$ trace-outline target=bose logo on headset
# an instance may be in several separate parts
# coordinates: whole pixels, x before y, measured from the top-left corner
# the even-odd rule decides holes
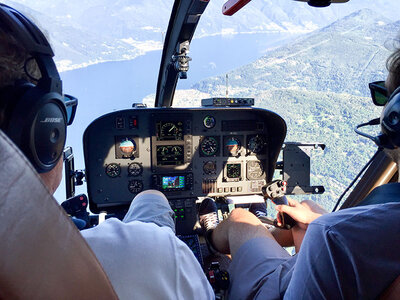
[[[45,120],[39,121],[42,123],[61,123],[63,119],[64,118],[51,118],[47,117]]]
[[[6,118],[2,124],[1,128],[20,149],[40,173],[49,171],[55,166],[63,153],[66,137],[66,126],[72,123],[69,112],[62,93],[62,83],[55,64],[52,58],[54,54],[46,38],[36,25],[16,10],[4,4],[0,4],[0,27],[15,38],[31,57],[27,59],[34,59],[41,73],[41,77],[35,85],[25,80],[16,80],[15,85],[8,86],[0,91],[0,106],[4,111]],[[74,100],[75,108],[77,104],[77,99],[69,96],[67,100]]]

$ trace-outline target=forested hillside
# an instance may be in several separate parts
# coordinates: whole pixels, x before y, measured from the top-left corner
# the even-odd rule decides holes
[[[381,109],[374,106],[369,96],[368,82],[386,78],[385,62],[394,44],[393,38],[397,36],[398,25],[370,10],[366,9],[355,13],[336,22],[331,25],[283,47],[272,50],[259,60],[228,73],[230,96],[255,97],[256,106],[276,111],[286,120],[288,127],[287,141],[324,143],[327,147],[325,151],[314,151],[312,161],[312,184],[325,186],[327,192],[322,196],[313,197],[330,209],[338,197],[376,150],[376,146],[370,141],[355,134],[354,127],[358,124],[379,116]],[[210,96],[225,96],[226,78],[224,74],[200,82],[193,87],[198,92],[192,91],[187,95],[182,91],[176,94],[176,106],[200,106],[200,98]],[[378,133],[380,127],[376,127],[374,132]]]

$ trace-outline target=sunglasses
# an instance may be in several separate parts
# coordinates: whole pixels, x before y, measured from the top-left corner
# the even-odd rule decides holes
[[[67,125],[71,125],[73,122],[75,115],[78,103],[78,99],[70,95],[66,94],[64,94],[64,103],[66,107],[67,117]]]
[[[369,88],[371,92],[371,96],[374,104],[377,106],[383,106],[387,103],[389,98],[387,90],[385,86],[385,81],[374,81],[376,82],[369,83]]]

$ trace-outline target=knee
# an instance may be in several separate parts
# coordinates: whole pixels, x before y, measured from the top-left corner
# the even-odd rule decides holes
[[[231,212],[229,217],[229,221],[233,223],[250,224],[256,225],[261,224],[261,222],[255,215],[244,209],[240,208],[236,208]]]
[[[230,213],[229,217],[231,221],[238,222],[245,219],[248,219],[252,214],[246,210],[241,208],[236,208]]]

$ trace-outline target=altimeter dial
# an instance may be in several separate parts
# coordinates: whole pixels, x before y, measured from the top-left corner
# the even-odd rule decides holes
[[[128,188],[131,193],[136,194],[142,191],[143,189],[143,182],[140,180],[130,180],[128,184]]]
[[[202,156],[215,156],[218,154],[219,146],[217,141],[216,138],[212,137],[205,137],[201,143],[200,148]]]
[[[249,139],[247,144],[248,150],[251,153],[259,154],[260,153],[264,150],[266,145],[266,141],[264,137],[260,135],[255,135]]]
[[[128,175],[131,176],[138,176],[142,173],[143,169],[142,165],[138,163],[134,162],[134,163],[129,164],[128,169]]]
[[[120,168],[119,164],[113,163],[106,165],[105,171],[108,176],[112,178],[118,177],[121,173],[121,166]]]

